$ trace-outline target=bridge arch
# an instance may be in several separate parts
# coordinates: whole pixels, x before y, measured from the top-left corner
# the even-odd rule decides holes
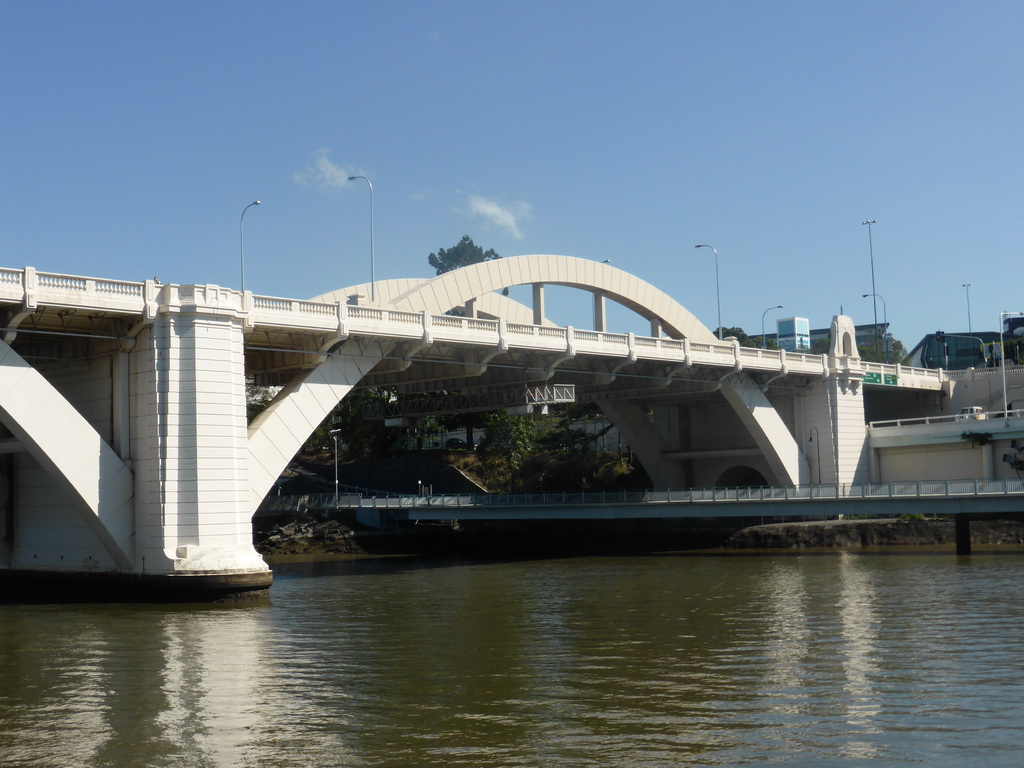
[[[402,310],[441,313],[463,306],[468,302],[485,300],[506,319],[511,319],[503,313],[517,303],[500,296],[502,289],[525,285],[560,285],[603,294],[649,320],[658,322],[669,336],[707,342],[717,341],[715,335],[684,307],[661,290],[637,277],[610,265],[576,257],[537,254],[513,257],[475,264],[421,281],[386,281],[383,291],[376,291],[380,302]],[[317,301],[345,301],[353,295],[369,296],[369,284],[361,284],[316,297]]]
[[[378,305],[413,312],[443,313],[472,303],[477,312],[512,322],[543,323],[545,319],[521,304],[501,295],[503,289],[524,285],[560,285],[587,291],[610,298],[647,319],[669,336],[704,343],[717,343],[717,337],[682,305],[658,288],[616,267],[577,257],[535,254],[501,259],[472,265],[427,279],[388,280],[376,283],[372,292],[368,283],[348,287],[316,297],[317,302],[362,302],[362,298],[375,293]],[[744,371],[737,371],[724,381],[720,391],[753,437],[778,484],[797,485],[810,477],[806,459],[780,416],[757,384]],[[678,469],[671,468],[657,455],[665,446],[652,439],[649,455],[641,459],[655,482],[670,486],[679,478]],[[662,466],[664,471],[650,469]]]

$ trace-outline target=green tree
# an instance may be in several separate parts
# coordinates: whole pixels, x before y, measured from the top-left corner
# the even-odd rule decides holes
[[[524,460],[534,447],[535,428],[532,418],[528,416],[511,415],[504,411],[494,411],[485,420],[485,436],[480,445],[480,452],[483,456],[488,482],[504,486],[508,493],[513,489],[516,474],[523,464]]]
[[[500,259],[500,255],[492,249],[484,251],[482,247],[476,245],[469,235],[464,235],[458,244],[448,249],[441,248],[435,253],[431,253],[428,258],[429,264],[436,270],[436,274],[440,275],[453,270],[470,265]]]
[[[368,407],[388,402],[392,396],[392,390],[385,388],[355,389],[337,405],[332,412],[314,432],[307,444],[333,448],[333,440],[330,434],[331,430],[337,429],[340,447],[348,459],[365,458],[378,458],[387,456],[391,439],[390,431],[384,424],[384,419],[367,419],[363,413]]]
[[[858,352],[862,360],[870,362],[885,362],[885,345],[884,340],[880,339],[877,352],[874,343],[870,340],[865,344],[858,344]],[[907,350],[902,342],[889,334],[889,363],[894,364],[902,362],[907,355]],[[827,337],[816,340],[808,351],[809,354],[828,354],[831,346],[831,340]]]
[[[598,440],[614,427],[610,422],[602,429],[595,433],[589,433],[577,426],[578,422],[589,419],[602,419],[603,415],[599,407],[594,403],[572,403],[551,406],[550,415],[539,420],[535,442],[539,449],[552,452],[567,452],[582,454],[591,451]]]
[[[886,362],[886,338],[879,334],[879,341],[877,346],[872,342],[857,347],[862,360],[876,362]],[[887,334],[888,340],[888,359],[891,364],[901,363],[907,355],[907,350],[901,341],[895,338],[891,334]]]
[[[722,327],[722,336],[723,340],[734,336],[742,347],[760,347],[760,339],[752,339],[741,327]],[[718,336],[717,329],[714,335]]]
[[[812,343],[810,349],[806,351],[808,354],[819,355],[827,355],[829,352],[831,344],[831,339],[828,337],[823,337],[818,339]]]
[[[251,422],[258,414],[265,410],[272,400],[275,393],[272,388],[258,385],[252,376],[246,377],[246,392],[247,422]]]

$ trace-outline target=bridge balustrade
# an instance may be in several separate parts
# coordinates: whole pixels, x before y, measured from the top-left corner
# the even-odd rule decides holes
[[[701,342],[516,323],[503,324],[498,321],[405,311],[371,306],[297,300],[288,298],[242,294],[225,289],[223,293],[238,296],[238,310],[250,312],[246,323],[251,327],[261,325],[314,332],[333,330],[370,336],[409,338],[424,336],[430,327],[441,330],[447,341],[475,343],[496,341],[503,335],[511,339],[532,339],[522,346],[555,350],[581,346],[589,353],[619,355],[628,349],[631,357],[692,365],[698,364],[772,371],[785,369],[792,373],[829,374],[826,356],[739,347],[733,342]],[[146,314],[148,282],[105,280],[37,271],[32,268],[0,270],[0,300],[32,306],[38,303]],[[949,375],[944,371],[853,361],[850,368],[877,375],[865,383],[937,389]]]

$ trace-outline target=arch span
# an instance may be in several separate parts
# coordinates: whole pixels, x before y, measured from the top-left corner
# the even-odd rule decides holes
[[[668,336],[713,344],[718,341],[715,335],[684,307],[658,288],[616,267],[577,257],[535,254],[499,259],[472,265],[424,280],[393,280],[377,284],[378,304],[408,311],[443,313],[475,301],[475,306],[488,314],[514,322],[523,322],[525,307],[499,294],[503,289],[524,285],[559,285],[602,294],[660,326]],[[808,462],[782,419],[748,375],[739,372],[723,384],[722,393],[754,437],[780,484],[797,485],[809,478]],[[320,301],[346,301],[353,295],[369,295],[368,283],[335,291],[316,298]],[[656,470],[651,479],[670,483],[670,477],[656,477]]]
[[[616,267],[576,257],[537,254],[513,257],[475,264],[421,281],[389,281],[381,302],[402,310],[442,313],[463,305],[472,300],[490,299],[491,295],[510,287],[538,284],[560,285],[603,294],[649,320],[659,321],[669,336],[713,343],[717,338],[684,307],[658,288]],[[344,301],[354,294],[366,295],[367,283],[339,290],[317,297],[318,301]],[[499,310],[503,304],[515,304],[506,298],[505,302],[495,301],[492,305]]]

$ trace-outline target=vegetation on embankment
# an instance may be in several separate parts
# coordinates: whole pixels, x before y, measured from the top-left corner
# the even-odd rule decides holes
[[[505,557],[562,556],[584,554],[628,554],[691,550],[776,551],[859,551],[880,548],[953,548],[955,541],[954,522],[941,519],[862,519],[775,523],[739,528],[743,523],[731,520],[585,521],[503,521],[487,523],[458,521],[405,526],[383,531],[359,526],[352,511],[335,510],[257,517],[253,520],[254,544],[260,553],[268,556],[291,555],[317,556],[406,554]],[[1024,548],[1024,520],[972,520],[971,541],[977,547]]]

